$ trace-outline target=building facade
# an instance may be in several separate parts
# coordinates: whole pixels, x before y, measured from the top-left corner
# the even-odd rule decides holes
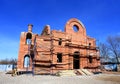
[[[72,18],[66,23],[64,32],[55,30],[50,31],[50,26],[48,25],[46,25],[41,34],[41,35],[33,33],[32,30],[33,25],[29,24],[28,27],[28,32],[21,32],[20,41],[20,45],[18,58],[17,67],[18,71],[24,71],[26,70],[31,71],[31,70],[36,74],[52,73],[52,74],[57,72],[58,71],[63,70],[82,69],[87,69],[94,72],[99,70],[100,64],[99,50],[98,49],[96,45],[96,41],[95,39],[88,36],[87,36],[85,27],[82,23],[82,22],[75,18]]]

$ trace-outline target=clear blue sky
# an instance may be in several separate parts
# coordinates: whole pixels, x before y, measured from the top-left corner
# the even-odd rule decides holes
[[[82,21],[86,28],[87,32],[88,35],[97,39],[100,41],[105,41],[106,37],[109,35],[120,35],[120,0],[0,0],[0,59],[9,58],[17,58],[18,56],[19,45],[20,33],[23,31],[27,31],[27,25],[30,23],[34,24],[33,31],[35,33],[41,34],[41,31],[46,24],[49,24],[51,27],[51,29],[61,30],[63,31],[66,23],[69,19],[74,17]]]

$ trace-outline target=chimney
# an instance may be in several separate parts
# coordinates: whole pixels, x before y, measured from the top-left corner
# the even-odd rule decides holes
[[[28,24],[28,32],[32,32],[32,29],[33,25],[32,24]]]

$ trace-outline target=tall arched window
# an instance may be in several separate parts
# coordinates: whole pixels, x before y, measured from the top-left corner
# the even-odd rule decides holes
[[[29,55],[25,55],[24,60],[24,67],[26,67],[26,68],[30,66],[30,56]]]
[[[31,33],[27,33],[26,38],[26,44],[31,44],[32,34]]]

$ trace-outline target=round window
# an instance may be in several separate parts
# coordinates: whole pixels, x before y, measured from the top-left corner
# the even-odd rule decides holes
[[[74,25],[73,28],[74,31],[77,32],[78,32],[79,29],[78,26]]]

